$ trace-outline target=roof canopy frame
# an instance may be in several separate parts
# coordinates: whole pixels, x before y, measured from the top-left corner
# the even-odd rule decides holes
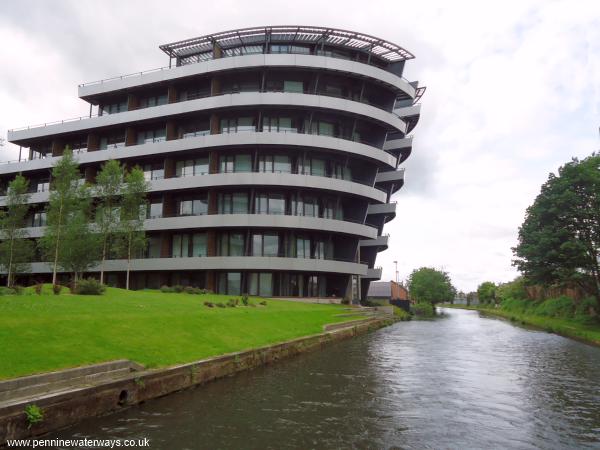
[[[208,45],[212,46],[217,45],[224,49],[236,47],[233,42],[238,41],[243,46],[270,42],[272,34],[285,35],[291,35],[290,42],[294,43],[305,42],[311,44],[317,44],[321,43],[365,52],[390,63],[398,62],[413,59],[414,55],[405,49],[388,41],[370,35],[339,29],[297,25],[293,26],[285,26],[253,27],[227,31],[198,37],[158,46],[163,51],[171,58],[184,57],[207,50]],[[243,39],[247,36],[262,36],[262,38],[250,43]],[[299,35],[308,37],[304,39],[298,39]]]

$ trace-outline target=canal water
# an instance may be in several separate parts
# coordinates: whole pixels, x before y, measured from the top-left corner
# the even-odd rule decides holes
[[[149,402],[106,417],[85,421],[72,428],[55,433],[48,438],[137,439],[149,438],[153,449],[543,449],[600,448],[600,349],[548,333],[523,329],[497,319],[480,317],[478,312],[446,309],[442,318],[430,321],[403,322],[367,335],[330,346],[325,349]]]

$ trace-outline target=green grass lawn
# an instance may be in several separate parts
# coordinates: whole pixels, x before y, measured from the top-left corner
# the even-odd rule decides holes
[[[271,300],[267,300],[267,306],[224,308],[209,308],[203,305],[204,301],[226,302],[231,296],[207,294],[163,293],[156,291],[127,291],[110,287],[102,296],[88,296],[64,294],[55,297],[46,286],[42,295],[36,295],[29,289],[22,295],[0,296],[0,379],[20,376],[117,359],[130,359],[151,368],[188,362],[220,354],[257,347],[306,335],[320,333],[324,324],[356,319],[351,317],[338,317],[343,311],[343,305],[320,305]],[[263,299],[252,297],[251,302],[256,304]]]
[[[483,306],[473,306],[444,304],[440,306],[462,309],[478,310],[484,313],[505,318],[512,321],[531,326],[568,337],[585,341],[600,346],[600,325],[587,323],[584,323],[576,319],[543,316],[504,310],[500,308],[494,308]]]

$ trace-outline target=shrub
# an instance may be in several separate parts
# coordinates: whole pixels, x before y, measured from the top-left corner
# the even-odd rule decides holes
[[[26,419],[28,424],[28,428],[35,424],[43,421],[44,412],[41,408],[34,404],[31,404],[26,406],[24,411],[26,416]]]
[[[227,306],[224,303],[220,302],[214,304],[216,305],[216,306],[220,308],[224,308]]]
[[[575,306],[571,298],[564,296],[552,299],[548,299],[538,304],[538,305],[535,309],[534,313],[540,315],[552,317],[571,318],[573,317],[575,310]]]
[[[43,285],[40,283],[34,285],[34,290],[37,295],[41,295],[42,293],[42,291]]]
[[[209,301],[205,301],[204,304],[206,306],[210,308],[213,308],[214,307],[214,303],[213,303]]]
[[[421,302],[423,303],[417,303],[411,306],[411,310],[416,316],[423,317],[432,317],[436,314],[435,313],[434,309],[431,303],[427,303]]]
[[[200,289],[200,294],[212,294],[213,292],[209,289]]]
[[[401,321],[407,321],[411,320],[411,315],[403,309],[399,307],[394,305],[393,308],[394,313],[394,317],[400,320]]]
[[[173,287],[173,291],[177,293],[182,293],[184,290],[184,286],[182,285],[174,285]]]
[[[576,307],[575,312],[575,316],[579,319],[588,319],[597,320],[598,318],[597,303],[595,297],[588,297],[579,301]]]
[[[11,288],[4,287],[0,287],[0,296],[7,295],[14,295],[15,291]]]
[[[106,287],[97,280],[93,278],[89,278],[87,279],[83,279],[78,281],[76,288],[75,293],[81,295],[101,295],[106,291]]]
[[[233,298],[230,298],[227,303],[226,305],[229,307],[236,307],[236,305],[238,300]]]
[[[496,292],[497,301],[502,302],[508,299],[524,300],[528,299],[527,292],[525,288],[525,281],[523,277],[519,277],[514,280],[510,282],[505,283],[498,285]]]
[[[525,313],[529,309],[536,306],[536,302],[529,300],[520,299],[516,298],[508,297],[503,300],[501,304],[501,309],[511,312],[518,313]]]
[[[196,287],[189,286],[185,286],[187,287],[184,287],[183,292],[187,293],[188,294],[200,294],[200,289]]]
[[[244,306],[248,306],[249,301],[249,297],[247,293],[244,293],[241,298],[242,303]]]
[[[174,288],[166,285],[162,285],[164,286],[161,286],[160,291],[164,293],[171,293],[175,292]]]
[[[350,300],[348,298],[344,298],[341,300],[341,304],[346,305],[350,304]]]
[[[14,292],[15,295],[19,295],[23,294],[24,289],[23,286],[18,285],[14,285],[12,288]]]
[[[52,287],[53,293],[55,295],[59,295],[61,293],[62,287],[62,286],[58,284],[54,284]]]
[[[267,304],[266,300],[262,300],[264,301],[259,302],[259,305],[263,306],[267,306]]]

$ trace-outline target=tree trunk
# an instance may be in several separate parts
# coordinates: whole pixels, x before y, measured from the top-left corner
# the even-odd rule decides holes
[[[100,279],[100,284],[105,284],[103,283],[104,277],[104,265],[106,257],[106,253],[107,241],[106,236],[103,243],[102,258],[101,264]]]
[[[131,251],[131,246],[132,238],[131,233],[128,240],[128,259],[127,263],[126,282],[126,290],[129,290],[130,278],[130,271]]]
[[[55,251],[53,271],[52,284],[56,285],[57,272],[58,254],[59,244],[60,238],[60,234],[62,223],[63,200],[62,198],[59,210],[59,220],[57,230],[56,242],[55,247]]]
[[[13,233],[11,237],[11,242],[10,247],[9,258],[7,280],[7,287],[11,287],[12,267],[13,252],[14,238],[14,230]]]

